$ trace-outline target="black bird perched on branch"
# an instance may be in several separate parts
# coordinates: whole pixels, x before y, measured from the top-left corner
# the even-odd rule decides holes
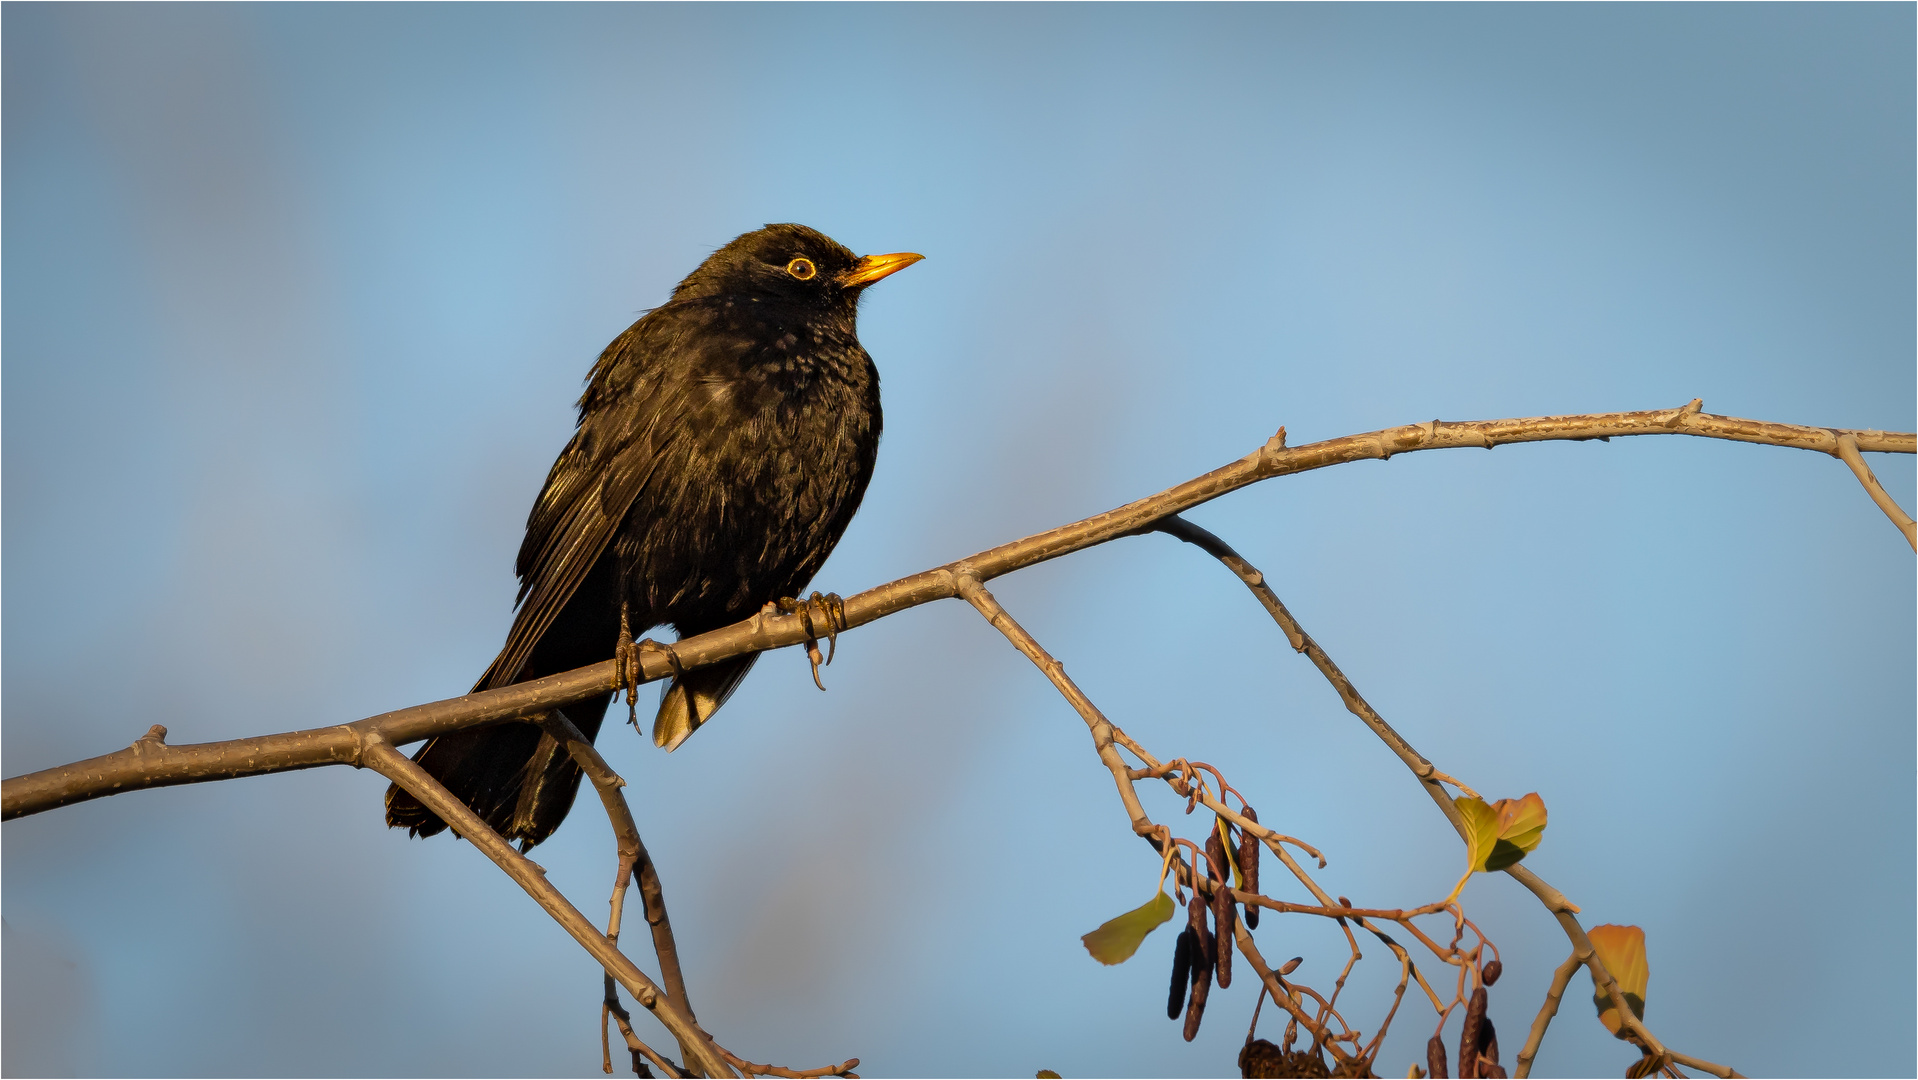
[[[506,644],[474,690],[495,688],[633,654],[630,634],[670,623],[683,638],[739,621],[771,602],[791,603],[841,538],[871,478],[881,431],[878,372],[854,334],[858,299],[865,287],[923,258],[911,253],[860,256],[804,225],[776,224],[742,235],[720,249],[678,285],[667,303],[643,316],[603,350],[580,400],[577,432],[555,463],[531,512],[516,568],[521,582],[517,614]],[[510,723],[433,738],[414,758],[506,838],[537,845],[557,829],[575,798],[582,773],[566,753],[535,724]],[[664,694],[654,724],[654,743],[673,750],[723,704],[757,657],[757,653],[678,674]],[[445,829],[443,821],[395,785],[386,793],[387,823],[424,837]],[[589,739],[597,735],[611,692],[562,710]]]

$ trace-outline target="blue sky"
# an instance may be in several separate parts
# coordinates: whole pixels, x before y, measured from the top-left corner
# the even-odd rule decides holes
[[[866,506],[816,584],[845,594],[1153,492],[1251,451],[1283,423],[1296,443],[1415,421],[1675,407],[1817,425],[1914,429],[1914,13],[1911,6],[8,6],[4,10],[4,761],[10,775],[119,748],[158,721],[181,743],[331,724],[464,691],[504,638],[519,530],[596,352],[718,244],[765,221],[805,221],[860,251],[918,250],[929,258],[868,295],[860,332],[883,372],[887,432]],[[1248,555],[1381,712],[1440,767],[1494,796],[1540,791],[1553,817],[1532,865],[1600,921],[1643,925],[1651,958],[1647,1021],[1672,1046],[1755,1074],[1909,1074],[1914,1069],[1913,556],[1838,461],[1782,449],[1668,438],[1413,455],[1268,482],[1192,513]],[[717,721],[670,758],[616,729],[604,741],[662,869],[701,1021],[737,1053],[805,1068],[859,1055],[867,1075],[1233,1075],[1253,983],[1216,993],[1194,1044],[1162,1017],[1168,931],[1121,968],[1092,963],[1077,936],[1142,900],[1154,874],[1068,706],[969,609],[951,601],[849,634],[819,694],[796,652],[766,658]],[[26,1075],[598,1075],[597,977],[585,955],[468,846],[385,831],[377,776],[333,769],[115,797],[5,826],[5,1072]],[[1017,574],[994,590],[1118,722],[1157,754],[1219,762],[1270,823],[1327,851],[1326,888],[1383,907],[1442,897],[1464,860],[1444,820],[1225,572],[1171,540],[1142,537]],[[1512,1056],[1566,945],[1546,913],[1503,877],[1474,881],[1464,901],[1507,960],[1491,1007]],[[537,857],[589,915],[602,913],[612,845],[587,803]],[[1539,1059],[1540,1074],[1621,1074],[1632,1055],[1595,1025],[1576,986]],[[1267,956],[1305,955],[1302,981],[1329,984],[1344,951],[1327,927],[1276,918],[1259,931]],[[1378,1066],[1388,1076],[1421,1057],[1431,1012],[1408,1001]],[[1369,1027],[1397,974],[1376,950],[1346,992]],[[1912,459],[1874,458],[1880,477],[1911,508]]]

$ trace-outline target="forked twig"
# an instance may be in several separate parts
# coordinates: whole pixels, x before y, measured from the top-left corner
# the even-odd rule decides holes
[[[606,937],[618,947],[627,885],[637,876],[643,905],[667,994],[697,1024],[697,1018],[689,999],[658,875],[621,790],[627,785],[561,710],[548,710],[533,718],[553,740],[562,745],[594,786],[608,817],[617,843],[617,864]],[[605,977],[606,1011],[616,1015],[620,1012],[614,981],[610,972]],[[681,1055],[691,1059],[690,1048],[681,1043]],[[604,1042],[604,1016],[601,1035]]]
[[[1407,766],[1462,837],[1467,837],[1467,826],[1451,795],[1444,789],[1439,772],[1370,706],[1324,650],[1310,637],[1266,583],[1262,574],[1218,536],[1173,514],[1151,527],[1202,548],[1239,576],[1281,627],[1294,649],[1307,655],[1337,692],[1349,710],[1370,728]],[[1530,889],[1554,915],[1574,946],[1574,955],[1586,965],[1632,1035],[1663,1062],[1677,1060],[1626,1004],[1621,989],[1593,948],[1575,914],[1580,909],[1523,865],[1512,865],[1504,871]],[[1695,1067],[1722,1076],[1732,1075],[1730,1068],[1692,1059]],[[1690,405],[1668,421],[1679,427],[1699,414]]]
[[[544,871],[521,854],[482,819],[416,763],[375,734],[365,737],[360,762],[391,780],[441,818],[455,832],[497,864],[608,971],[684,1045],[689,1047],[688,1063],[708,1076],[727,1077],[735,1075],[719,1050],[688,1015],[622,953],[545,878]]]
[[[1054,658],[1004,609],[976,577],[961,571],[955,584],[957,593],[970,603],[1024,655],[1040,669],[1080,715],[1092,733],[1098,754],[1113,776],[1134,830],[1158,847],[1162,844],[1158,827],[1146,816],[1129,771],[1115,748],[1113,725],[1067,675],[1062,664]],[[1350,1063],[1356,1060],[1320,1027],[1286,991],[1284,981],[1263,964],[1241,921],[1235,921],[1235,938],[1272,995],[1285,1008],[1342,1062]],[[1213,884],[1175,855],[1172,863],[1195,890],[1210,894]],[[1268,839],[1268,845],[1283,853],[1283,847]]]
[[[1873,500],[1905,537],[1915,552],[1918,552],[1918,523],[1902,509],[1883,487],[1862,457],[1856,436],[1848,431],[1838,435],[1835,455],[1845,462]]]

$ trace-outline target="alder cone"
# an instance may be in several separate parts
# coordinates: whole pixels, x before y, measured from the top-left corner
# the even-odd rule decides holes
[[[1206,843],[1206,853],[1215,875],[1212,902],[1212,912],[1217,935],[1215,961],[1217,982],[1221,989],[1229,987],[1231,980],[1231,960],[1233,949],[1233,927],[1236,908],[1231,896],[1229,872],[1224,844],[1215,825]]]
[[[1211,969],[1216,960],[1216,941],[1207,923],[1206,916],[1208,909],[1204,899],[1195,889],[1188,904],[1188,928],[1193,933],[1195,949],[1192,960],[1193,981],[1199,981],[1201,969],[1209,977]]]
[[[1259,877],[1258,864],[1261,844],[1255,837],[1241,828],[1239,832],[1238,855],[1245,891],[1256,894],[1259,890]],[[1244,918],[1247,928],[1256,930],[1259,924],[1260,912],[1256,906],[1249,905],[1245,907]],[[1256,824],[1258,819],[1254,809],[1247,805],[1243,809],[1243,817]]]
[[[1211,984],[1210,973],[1195,966],[1193,974],[1194,979],[1185,1017],[1183,1032],[1184,1040],[1190,1042],[1195,1038],[1200,1026],[1205,1005]]]
[[[1473,1080],[1478,1076],[1477,1063],[1482,1028],[1488,1005],[1488,995],[1484,987],[1480,986],[1473,993],[1468,1002],[1461,1029],[1459,1059],[1459,1077],[1463,1080]]]
[[[1441,1036],[1435,1033],[1428,1041],[1427,1050],[1427,1076],[1434,1078],[1449,1078],[1446,1049]]]
[[[1189,930],[1194,936],[1195,947],[1191,969],[1191,992],[1187,1006],[1183,1031],[1185,1041],[1191,1042],[1198,1032],[1212,980],[1212,971],[1216,958],[1216,942],[1206,924],[1207,905],[1195,887],[1188,905]]]
[[[1478,1076],[1493,1080],[1502,1080],[1506,1074],[1499,1062],[1499,1052],[1495,1028],[1490,1017],[1486,1016],[1481,1019],[1479,1046]]]
[[[1486,988],[1495,984],[1502,973],[1502,964],[1500,960],[1495,959],[1483,966],[1481,973],[1481,982]]]
[[[1259,1039],[1247,1044],[1241,1051],[1238,1059],[1242,1078],[1325,1078],[1331,1075],[1322,1059],[1315,1053],[1284,1050],[1267,1040]]]
[[[1177,1019],[1185,1006],[1195,946],[1192,932],[1189,927],[1180,932],[1176,940],[1167,1011],[1168,1019]]]

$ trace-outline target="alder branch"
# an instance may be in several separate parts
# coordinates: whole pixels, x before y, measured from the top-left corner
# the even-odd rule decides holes
[[[1171,843],[1169,830],[1154,824],[1144,811],[1129,771],[1114,746],[1114,726],[1065,673],[1063,664],[1051,655],[1006,611],[976,577],[962,572],[957,576],[956,589],[971,604],[1049,679],[1080,715],[1091,731],[1098,756],[1113,776],[1134,831],[1164,851],[1163,845]],[[1283,980],[1266,965],[1239,920],[1234,939],[1259,974],[1276,1003],[1281,1005],[1343,1064],[1355,1061],[1293,998]],[[1182,859],[1174,854],[1173,861],[1195,892],[1202,888],[1197,859],[1188,873]],[[1145,756],[1147,763],[1157,769],[1158,763]],[[1229,948],[1231,943],[1220,941],[1219,948]],[[1275,851],[1283,848],[1268,840]]]
[[[552,709],[533,718],[554,741],[565,748],[598,793],[616,839],[617,862],[606,939],[618,948],[627,886],[637,873],[641,881],[641,897],[668,998],[697,1023],[696,1015],[690,1003],[658,876],[621,789],[627,785],[562,711]],[[626,1016],[618,1001],[614,976],[609,970],[604,976],[602,1016],[602,1042],[606,1068],[610,1072],[610,1055],[605,1049],[605,1022],[608,1014],[620,1016],[629,1048],[652,1054],[625,1025]],[[691,1048],[682,1042],[681,1057],[691,1059]]]
[[[366,736],[360,762],[391,780],[439,816],[455,832],[497,864],[604,967],[688,1049],[688,1065],[711,1077],[735,1076],[720,1051],[690,1017],[586,919],[544,876],[544,871],[518,851],[416,763],[377,735]]]
[[[843,626],[850,629],[911,607],[954,596],[957,571],[983,581],[1141,531],[1168,517],[1262,480],[1353,462],[1425,450],[1493,446],[1523,442],[1605,440],[1615,437],[1678,434],[1811,450],[1843,459],[1848,444],[1863,452],[1918,453],[1918,434],[1789,425],[1702,413],[1696,400],[1683,408],[1634,412],[1405,425],[1287,449],[1283,429],[1258,450],[1237,461],[1145,499],[859,593],[845,601]],[[396,746],[451,732],[524,717],[616,689],[618,662],[611,660],[542,679],[389,712],[346,725],[177,747],[153,743],[6,780],[0,793],[0,821],[125,791],[356,762],[361,738],[372,734]],[[747,620],[675,643],[674,651],[683,669],[706,666],[735,656],[794,645],[810,640],[804,615],[761,612]],[[642,654],[640,682],[653,681],[671,675],[669,659],[656,649]]]
[[[1521,1079],[1529,1076],[1532,1063],[1542,1043],[1542,1039],[1558,1010],[1571,978],[1581,966],[1578,956],[1572,955],[1557,968],[1545,998],[1531,1028],[1526,1042],[1517,1057],[1514,1076]]]
[[[1348,709],[1371,729],[1410,769],[1462,838],[1469,843],[1467,826],[1451,795],[1445,791],[1438,777],[1443,776],[1370,706],[1324,650],[1306,633],[1255,568],[1219,537],[1175,515],[1156,523],[1152,528],[1200,547],[1238,575],[1278,623],[1295,650],[1306,654],[1338,693]],[[1620,986],[1597,955],[1576,916],[1580,908],[1520,863],[1503,871],[1530,889],[1556,918],[1574,946],[1574,957],[1588,968],[1629,1031],[1663,1064],[1676,1059],[1627,1005]],[[1722,1077],[1736,1075],[1734,1069],[1689,1058],[1686,1063]]]
[[[1837,455],[1847,464],[1873,500],[1901,532],[1918,553],[1918,523],[1901,509],[1894,499],[1887,493],[1860,454],[1858,442],[1852,434],[1847,432],[1838,437]]]

